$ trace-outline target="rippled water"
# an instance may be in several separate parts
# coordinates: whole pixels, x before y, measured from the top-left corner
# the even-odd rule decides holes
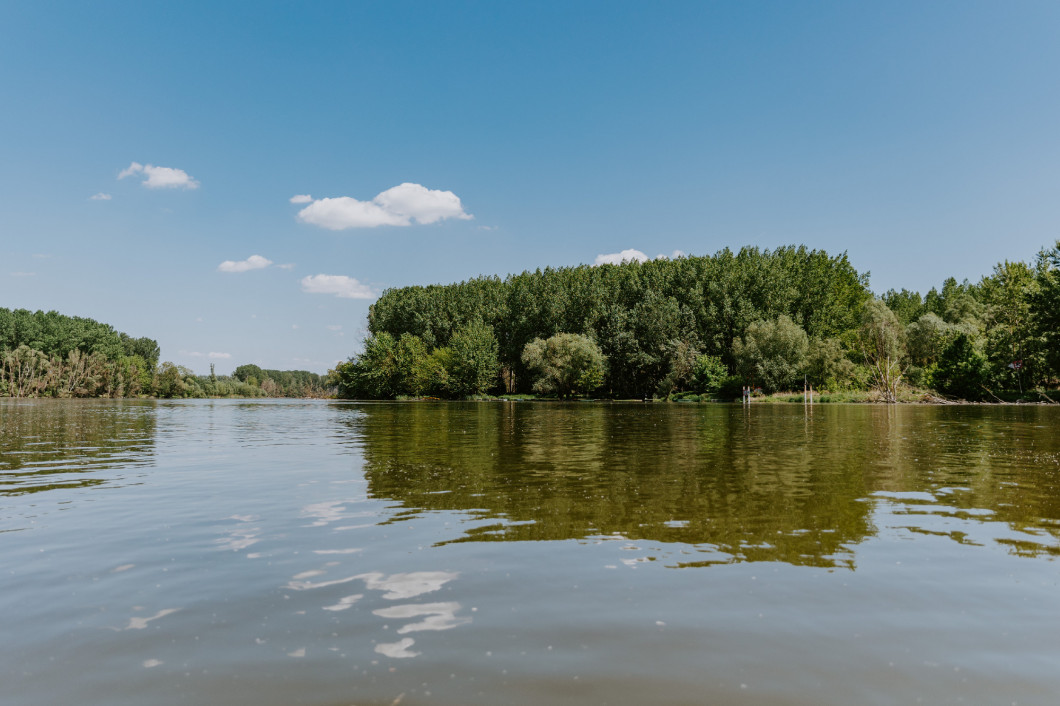
[[[362,404],[309,401],[0,401],[0,704],[683,704],[716,703],[835,704],[1053,704],[1060,691],[1060,409],[1049,407],[772,406],[483,403]]]

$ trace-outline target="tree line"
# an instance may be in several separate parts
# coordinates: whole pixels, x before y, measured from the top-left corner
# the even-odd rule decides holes
[[[210,375],[198,375],[189,369],[167,361],[159,363],[160,349],[156,340],[144,337],[136,338],[92,319],[48,312],[0,308],[0,396],[23,397],[135,397],[152,396],[166,398],[243,397],[321,397],[334,395],[334,387],[326,377],[306,371],[263,370],[255,365],[240,366],[232,376],[215,375],[212,364]]]
[[[692,393],[731,398],[746,384],[768,392],[800,388],[805,380],[819,389],[875,391],[879,399],[893,400],[913,388],[966,399],[998,399],[1056,383],[1060,374],[1060,243],[1041,251],[1034,263],[1002,262],[978,283],[951,279],[924,295],[906,290],[872,294],[866,273],[858,273],[846,257],[804,247],[724,249],[713,255],[611,265],[550,268],[505,277],[481,277],[455,284],[388,289],[371,307],[363,351],[332,371],[341,397],[360,398],[408,396],[462,397],[490,393],[588,394],[613,398],[667,397]]]

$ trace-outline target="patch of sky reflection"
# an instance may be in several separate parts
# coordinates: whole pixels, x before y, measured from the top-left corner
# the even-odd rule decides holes
[[[448,583],[460,577],[458,572],[436,571],[402,572],[387,575],[381,572],[370,572],[321,581],[307,580],[325,575],[338,562],[330,562],[325,568],[308,570],[294,575],[284,588],[300,591],[311,591],[361,581],[367,590],[380,592],[383,600],[406,600],[438,591]],[[457,614],[461,609],[460,602],[451,601],[420,604],[400,604],[371,611],[378,617],[412,621],[396,629],[399,634],[423,631],[439,631],[451,629],[472,622],[471,616]],[[398,642],[377,644],[374,648],[376,652],[395,659],[415,657],[421,653],[410,650],[415,641],[411,638],[404,638]],[[322,610],[339,613],[350,609],[366,596],[362,592],[340,597],[337,602],[321,606]]]
[[[872,495],[877,499],[876,521],[882,528],[916,535],[945,537],[964,545],[975,546],[999,545],[1017,555],[1060,555],[1060,547],[1055,536],[1044,529],[1033,527],[1017,528],[995,518],[997,511],[989,508],[961,507],[945,501],[960,496],[959,490],[968,491],[961,488],[945,488],[935,493],[923,492],[894,492],[878,491]]]

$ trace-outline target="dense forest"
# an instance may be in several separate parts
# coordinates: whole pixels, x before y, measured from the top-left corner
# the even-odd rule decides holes
[[[482,277],[451,285],[414,286],[387,290],[369,309],[369,333],[361,353],[335,368],[340,397],[389,398],[400,396],[462,397],[491,393],[535,393],[561,396],[590,395],[614,398],[670,397],[693,394],[732,398],[745,384],[769,392],[803,388],[804,380],[820,390],[869,392],[871,399],[890,401],[930,392],[950,398],[998,400],[1042,395],[1060,376],[1060,240],[1031,263],[1005,261],[977,283],[950,280],[925,295],[904,290],[877,296],[869,290],[867,273],[856,272],[845,254],[835,256],[802,247],[724,249],[712,256],[539,270],[506,277]]]
[[[54,312],[0,309],[0,396],[21,397],[129,397],[152,396],[167,398],[240,397],[322,397],[334,395],[334,388],[324,376],[305,371],[263,370],[254,365],[240,366],[232,377],[215,375],[212,364],[210,375],[197,375],[187,368],[168,362],[159,363],[160,351],[157,341],[149,338],[133,338],[107,325],[88,318],[68,316]]]

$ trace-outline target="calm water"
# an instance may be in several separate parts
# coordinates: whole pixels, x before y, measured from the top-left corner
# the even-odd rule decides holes
[[[258,401],[129,402],[0,400],[0,704],[37,705],[348,704],[1055,704],[1060,685],[1060,408],[803,406],[474,404],[372,404]]]

